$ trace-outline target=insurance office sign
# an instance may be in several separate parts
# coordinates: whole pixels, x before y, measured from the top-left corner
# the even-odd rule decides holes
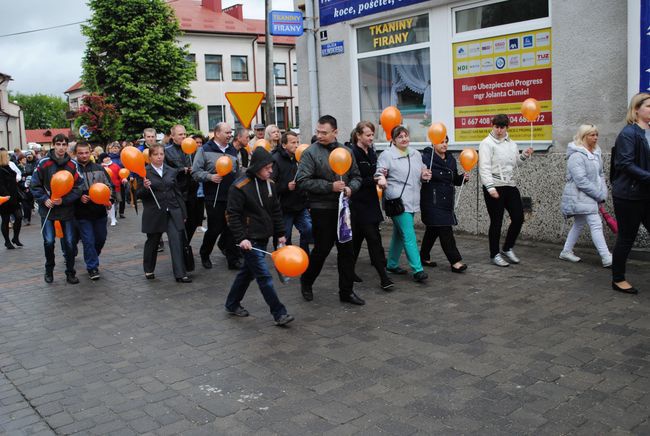
[[[426,2],[428,0],[319,0],[320,21],[320,25],[324,26],[365,16],[414,4]]]

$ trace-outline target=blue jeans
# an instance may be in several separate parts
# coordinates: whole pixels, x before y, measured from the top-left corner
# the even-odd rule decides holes
[[[285,306],[281,303],[273,286],[273,280],[267,264],[264,253],[254,250],[242,250],[244,258],[244,265],[237,275],[228,294],[225,306],[228,311],[233,311],[240,306],[249,285],[252,280],[256,280],[264,299],[269,306],[271,313],[276,321],[287,312]],[[259,241],[255,241],[251,243],[255,248],[266,250],[267,244]]]
[[[61,241],[62,248],[64,253],[66,267],[65,274],[76,274],[74,267],[75,261],[75,231],[74,220],[67,220],[65,221],[60,221],[64,235]],[[55,264],[55,234],[54,221],[41,217],[41,224],[43,227],[44,248],[46,260],[45,266],[47,271],[53,271]]]
[[[77,219],[77,226],[80,238],[82,242],[84,255],[84,260],[88,271],[99,268],[99,256],[106,240],[107,234],[107,218],[105,215],[104,217],[92,220],[82,219]]]
[[[309,255],[310,252],[309,245],[312,241],[312,226],[311,217],[307,209],[296,212],[284,213],[283,217],[285,225],[285,229],[287,244],[290,245],[293,225],[298,229],[300,236],[300,242],[299,246]]]

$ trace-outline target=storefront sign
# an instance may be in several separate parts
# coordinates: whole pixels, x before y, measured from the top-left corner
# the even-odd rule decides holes
[[[641,1],[640,26],[640,75],[639,92],[646,92],[650,91],[650,4],[646,1]]]
[[[330,43],[325,44],[321,44],[321,55],[326,56],[335,55],[344,53],[344,41],[335,41]]]
[[[268,21],[271,35],[278,36],[301,36],[303,33],[303,17],[301,12],[287,11],[270,11]]]
[[[533,135],[535,141],[552,141],[552,92],[551,83],[552,61],[551,28],[458,43],[453,44],[454,86],[455,138],[456,142],[479,142],[491,131],[491,119],[495,114],[504,113],[510,117],[509,135],[513,140],[523,142],[530,139],[530,123],[520,114],[521,104],[527,98],[535,98],[540,102],[542,111],[538,119],[534,124]]]
[[[319,0],[320,21],[320,25],[324,26],[365,16],[414,4],[426,2],[428,0]]]
[[[357,42],[358,52],[362,53],[377,50],[409,45],[428,41],[428,15],[424,14],[416,17],[409,17],[397,20],[380,23],[357,29]]]

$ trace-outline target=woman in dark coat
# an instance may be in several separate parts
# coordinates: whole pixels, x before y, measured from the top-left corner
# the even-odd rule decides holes
[[[454,212],[455,198],[455,186],[459,186],[469,178],[469,174],[458,174],[456,160],[447,150],[448,144],[448,136],[442,143],[426,148],[422,154],[423,163],[432,171],[432,177],[429,183],[422,183],[421,194],[421,218],[426,227],[420,250],[420,254],[423,266],[435,267],[437,263],[430,261],[430,252],[437,238],[439,237],[442,248],[451,266],[451,272],[461,273],[467,269],[467,265],[461,262],[462,258],[457,248],[452,227],[458,223]]]
[[[192,281],[187,275],[183,255],[184,233],[185,229],[184,224],[187,214],[184,201],[177,182],[177,170],[164,163],[164,147],[160,144],[150,145],[150,163],[146,168],[146,176],[142,184],[137,187],[136,196],[141,199],[143,204],[142,225],[142,232],[147,234],[147,239],[144,246],[143,265],[146,279],[153,279],[156,264],[158,245],[163,232],[167,233],[172,261],[173,272],[177,282],[188,283]]]
[[[5,247],[8,249],[14,249],[15,245],[21,247],[24,245],[19,241],[19,237],[22,221],[22,211],[20,205],[21,198],[19,192],[19,187],[18,182],[20,178],[14,170],[10,167],[8,152],[3,149],[0,152],[0,196],[10,196],[9,200],[0,206],[1,226],[1,231],[5,241]],[[9,240],[9,225],[12,214],[14,218],[13,230],[14,234],[13,239]]]

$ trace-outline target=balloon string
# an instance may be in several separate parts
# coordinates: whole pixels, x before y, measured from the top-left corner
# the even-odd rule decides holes
[[[264,250],[253,247],[251,247],[251,249],[256,251],[264,253],[268,255],[272,255],[273,254]]]
[[[215,197],[213,204],[213,208],[217,207],[216,206],[216,204],[219,192],[220,184],[221,183],[217,183],[217,189]]]
[[[459,203],[461,195],[462,195],[463,189],[466,183],[466,182],[464,179],[460,189],[457,198],[456,196],[456,201],[454,207],[454,209],[455,211]],[[472,170],[470,168],[469,174],[471,174]]]
[[[149,189],[154,199],[159,210],[161,209],[160,205],[151,187],[149,187]]]
[[[46,223],[49,217],[50,211],[51,213],[52,208],[49,208],[49,209],[46,215],[45,219],[41,228],[41,234],[42,234]]]

